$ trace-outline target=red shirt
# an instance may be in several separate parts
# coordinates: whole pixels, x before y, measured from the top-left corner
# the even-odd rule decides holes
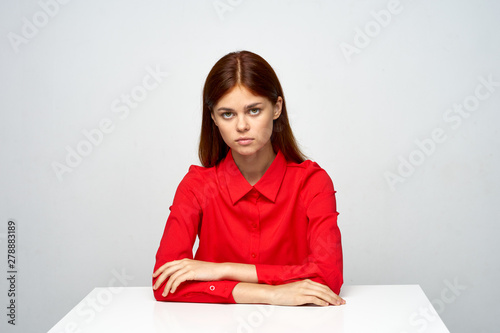
[[[299,164],[287,161],[280,150],[263,177],[252,187],[237,168],[230,150],[224,160],[214,167],[208,168],[193,166],[178,186],[156,257],[155,271],[166,262],[186,258],[193,258],[192,251],[196,236],[199,235],[199,246],[194,259],[204,261],[255,264],[259,283],[272,284],[283,284],[308,278],[328,286],[338,295],[343,282],[341,237],[337,222],[335,191],[330,177],[318,164],[309,160]],[[172,301],[226,303],[235,303],[231,293],[238,281],[188,281],[181,283],[174,294],[169,293],[166,298],[162,296],[164,285],[153,292],[158,301]]]

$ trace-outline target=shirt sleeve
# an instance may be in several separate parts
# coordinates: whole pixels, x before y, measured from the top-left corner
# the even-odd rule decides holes
[[[193,259],[192,249],[197,235],[202,213],[199,203],[194,193],[191,189],[194,182],[192,175],[193,173],[192,167],[178,187],[174,199],[173,203],[170,207],[170,213],[166,223],[165,229],[156,255],[155,271],[167,262],[186,258]],[[239,281],[222,280],[220,281],[188,281],[181,283],[174,293],[169,293],[166,297],[162,296],[166,281],[158,290],[153,290],[155,299],[161,301],[199,302],[204,303],[235,303],[232,293],[234,287]],[[157,278],[153,278],[153,286]]]
[[[295,265],[275,265],[257,264],[256,267],[259,283],[274,284],[284,284],[307,278],[326,285],[338,295],[343,282],[343,263],[340,231],[337,224],[337,215],[335,193],[332,181],[326,172],[314,162],[314,168],[305,178],[301,195],[305,206],[308,222],[307,236],[309,252],[307,259],[302,263]]]

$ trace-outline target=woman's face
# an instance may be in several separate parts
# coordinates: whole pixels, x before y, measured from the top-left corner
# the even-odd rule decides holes
[[[259,152],[262,148],[271,146],[270,138],[273,130],[273,120],[278,118],[281,114],[282,102],[282,98],[279,96],[275,106],[265,97],[255,95],[244,86],[238,85],[234,87],[219,100],[213,109],[212,118],[218,128],[223,139],[233,152],[241,155],[248,156]]]

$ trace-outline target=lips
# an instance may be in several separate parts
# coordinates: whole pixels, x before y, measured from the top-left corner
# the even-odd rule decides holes
[[[242,137],[244,138],[240,138],[235,141],[241,145],[248,145],[252,143],[254,139],[250,138]]]

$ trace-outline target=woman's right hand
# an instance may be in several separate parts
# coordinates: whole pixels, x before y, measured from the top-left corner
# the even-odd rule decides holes
[[[337,305],[345,304],[345,300],[336,294],[327,286],[311,280],[307,279],[303,280],[285,284],[272,286],[271,304],[278,305],[292,305],[315,304],[320,306]]]

